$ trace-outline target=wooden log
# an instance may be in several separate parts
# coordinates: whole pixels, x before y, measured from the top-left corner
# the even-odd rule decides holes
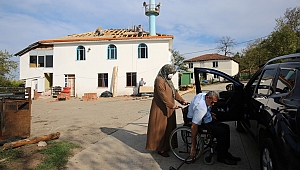
[[[50,140],[57,139],[60,137],[60,132],[55,132],[57,133],[51,133],[51,134],[38,137],[16,141],[14,142],[6,143],[2,146],[2,150],[4,150],[18,147],[28,144],[32,144],[37,143],[41,141],[46,141]]]
[[[112,93],[113,97],[116,97],[117,93],[117,81],[118,71],[118,67],[116,66],[114,66],[113,71],[113,85],[112,90],[113,88],[112,92],[113,91]]]

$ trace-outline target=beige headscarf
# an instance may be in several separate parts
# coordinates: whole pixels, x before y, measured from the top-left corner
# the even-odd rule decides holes
[[[176,71],[174,67],[175,66],[173,66],[169,64],[165,64],[160,70],[158,73],[157,77],[156,78],[160,77],[164,79],[170,87],[172,90],[173,98],[175,98],[175,90],[172,80],[168,79],[168,75],[172,73],[175,73]]]

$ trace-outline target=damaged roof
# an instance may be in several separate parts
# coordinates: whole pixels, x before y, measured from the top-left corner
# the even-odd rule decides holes
[[[123,40],[144,39],[167,39],[165,38],[173,39],[174,37],[175,36],[164,34],[156,33],[156,35],[150,37],[150,33],[145,31],[143,32],[142,36],[138,36],[138,30],[136,26],[133,27],[135,28],[129,29],[130,28],[124,29],[110,29],[102,30],[100,25],[95,31],[87,32],[86,33],[72,34],[62,37],[58,38],[43,40],[41,40],[30,45],[26,48],[22,50],[15,54],[15,56],[21,56],[26,53],[39,47],[44,46],[47,44],[57,43],[64,42],[71,42],[90,41],[94,41]]]
[[[185,60],[183,61],[186,62],[197,62],[201,61],[216,60],[233,60],[233,58],[218,54],[207,54],[203,55],[193,58]]]

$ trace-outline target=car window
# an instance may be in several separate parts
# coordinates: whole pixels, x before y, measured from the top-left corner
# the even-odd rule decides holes
[[[258,75],[257,75],[254,80],[252,84],[251,85],[250,91],[251,90],[250,94],[254,94],[255,87],[256,87],[259,81],[260,76]]]
[[[267,96],[271,95],[274,91],[271,85],[272,85],[273,80],[275,75],[275,70],[265,70],[262,75],[258,85],[256,89],[257,94],[260,96]]]
[[[276,94],[286,93],[291,91],[294,88],[296,75],[296,70],[292,69],[281,69],[279,74],[278,77],[276,85]]]
[[[223,77],[219,76],[215,74],[207,73],[200,73],[199,78],[200,76],[200,85],[204,86],[208,84],[224,83],[226,83],[227,84],[231,82],[227,79]],[[225,89],[218,89],[221,90],[227,90]]]

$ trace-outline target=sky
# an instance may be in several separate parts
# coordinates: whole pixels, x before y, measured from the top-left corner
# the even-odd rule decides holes
[[[156,4],[161,3],[160,14],[156,18],[156,33],[174,35],[173,49],[177,51],[187,59],[199,56],[204,54],[217,53],[216,47],[218,46],[217,40],[227,36],[234,40],[237,44],[233,50],[235,52],[239,52],[247,46],[247,42],[269,35],[274,29],[276,23],[276,19],[283,16],[287,8],[292,8],[300,6],[300,0],[155,0]],[[57,38],[71,34],[75,34],[94,31],[100,26],[104,29],[115,29],[132,28],[132,25],[142,25],[145,31],[149,31],[149,19],[145,14],[143,6],[143,0],[46,0],[0,0],[0,50],[7,50],[10,54],[14,54],[25,48],[29,45],[40,40]],[[149,4],[149,0],[144,1]],[[19,59],[15,57],[16,62]]]

